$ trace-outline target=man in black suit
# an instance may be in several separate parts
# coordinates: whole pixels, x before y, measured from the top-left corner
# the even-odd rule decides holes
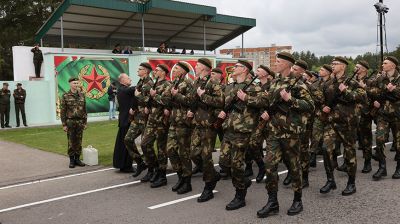
[[[117,92],[117,99],[119,103],[119,115],[118,120],[119,122],[118,127],[119,127],[114,150],[113,162],[113,166],[120,169],[121,172],[133,172],[134,170],[132,166],[133,161],[131,156],[129,155],[124,143],[124,138],[129,128],[130,122],[129,117],[133,107],[134,108],[137,107],[137,103],[136,99],[134,95],[135,91],[135,87],[131,87],[131,80],[127,74],[123,73],[119,76],[119,80],[120,86]]]

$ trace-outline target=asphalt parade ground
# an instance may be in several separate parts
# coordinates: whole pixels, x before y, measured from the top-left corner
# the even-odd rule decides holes
[[[338,171],[334,171],[338,189],[322,196],[318,190],[327,182],[321,155],[318,158],[317,167],[310,170],[310,187],[303,190],[303,199],[304,211],[296,216],[287,216],[286,212],[293,199],[292,189],[281,184],[287,172],[283,165],[279,166],[280,180],[278,198],[280,205],[280,214],[263,219],[257,218],[256,212],[265,205],[267,198],[265,183],[256,183],[253,179],[253,184],[248,190],[245,207],[234,211],[225,211],[225,205],[233,199],[235,192],[230,179],[220,181],[217,185],[214,199],[204,203],[198,203],[196,199],[202,191],[204,185],[201,175],[195,175],[192,179],[193,191],[183,195],[179,195],[171,191],[171,187],[177,182],[176,173],[168,173],[168,185],[155,189],[150,188],[150,184],[138,181],[145,173],[134,179],[130,174],[120,173],[109,167],[88,167],[68,169],[68,161],[66,157],[28,148],[14,143],[1,142],[0,146],[2,170],[0,174],[0,224],[31,224],[55,223],[59,224],[86,223],[122,224],[127,223],[353,223],[400,223],[400,181],[390,178],[395,169],[394,152],[389,152],[391,142],[387,142],[387,157],[388,176],[379,181],[372,181],[372,175],[377,169],[378,163],[373,160],[373,172],[366,174],[361,173],[363,163],[362,152],[357,150],[358,171],[356,180],[357,192],[351,196],[342,196],[341,191],[346,187],[347,175]],[[214,164],[218,162],[218,150],[214,154]],[[257,168],[255,164],[252,169],[257,173]],[[21,160],[16,164],[15,159]],[[342,163],[341,157],[338,164]]]

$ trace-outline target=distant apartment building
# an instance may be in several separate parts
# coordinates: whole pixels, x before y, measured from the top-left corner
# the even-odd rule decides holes
[[[254,61],[254,66],[257,67],[261,64],[266,65],[270,67],[274,67],[276,60],[276,54],[280,52],[292,52],[292,46],[277,46],[273,43],[270,47],[248,48],[244,48],[243,51],[243,56],[241,55],[242,53],[242,48],[238,47],[234,49],[222,49],[220,50],[220,54],[228,55],[232,55],[233,58],[239,58],[241,57],[250,59]]]

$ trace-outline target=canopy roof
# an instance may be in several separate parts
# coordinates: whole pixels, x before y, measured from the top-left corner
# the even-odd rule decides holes
[[[256,19],[239,17],[217,14],[215,7],[165,0],[150,0],[143,4],[120,0],[64,0],[61,4],[36,34],[35,40],[53,43],[61,43],[61,32],[65,43],[78,43],[92,44],[108,48],[117,43],[134,46],[143,46],[143,36],[145,47],[158,47],[161,42],[166,42],[171,46],[182,48],[200,50],[200,49],[213,50],[256,26]],[[142,35],[142,27],[144,31]]]

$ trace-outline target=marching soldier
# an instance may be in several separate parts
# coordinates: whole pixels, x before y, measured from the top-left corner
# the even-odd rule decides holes
[[[194,129],[191,138],[191,158],[195,165],[202,168],[203,174],[203,180],[205,184],[203,192],[197,200],[199,202],[204,202],[213,198],[213,191],[217,183],[220,179],[219,173],[216,172],[212,157],[212,153],[214,149],[217,135],[217,132],[213,125],[217,118],[218,112],[224,107],[224,96],[220,84],[220,80],[211,79],[211,72],[212,65],[210,60],[206,58],[199,58],[195,70],[197,78],[194,83],[192,95],[190,93],[192,107],[187,114],[189,118],[194,118]],[[213,70],[214,73],[219,70]]]
[[[62,123],[63,129],[67,133],[68,143],[68,153],[70,160],[69,168],[74,168],[75,165],[80,166],[85,166],[85,164],[80,161],[80,157],[82,150],[82,143],[83,131],[87,126],[87,119],[86,104],[85,97],[83,93],[79,91],[79,78],[70,78],[69,81],[70,87],[70,91],[64,93],[61,99],[61,110],[60,115]]]
[[[399,64],[398,59],[392,56],[387,56],[383,62],[382,67],[383,73],[373,82],[371,90],[371,94],[375,100],[373,103],[374,108],[377,112],[376,149],[377,158],[379,162],[379,168],[373,176],[373,180],[380,180],[382,177],[387,176],[386,161],[386,157],[384,152],[386,136],[388,134],[390,125],[394,125],[397,129],[393,133],[393,138],[397,140],[397,151],[395,157],[397,164],[396,169],[392,177],[394,179],[400,179],[400,149],[399,145],[400,141],[400,133],[399,129],[400,117],[400,108],[397,103],[400,99],[400,75],[396,68]]]
[[[170,87],[171,88],[164,91],[164,96],[168,98],[170,102],[165,113],[170,114],[170,124],[168,132],[167,149],[167,153],[174,171],[180,176],[180,180],[173,186],[172,190],[177,192],[177,194],[183,194],[192,191],[191,181],[192,171],[192,162],[190,158],[190,148],[192,128],[186,121],[188,108],[190,107],[190,100],[187,94],[192,91],[192,86],[193,84],[191,80],[186,78],[187,73],[189,73],[190,69],[186,62],[180,61],[174,67],[172,73],[174,80]]]
[[[277,165],[283,156],[289,163],[289,171],[292,177],[292,188],[294,192],[294,198],[293,203],[287,212],[288,215],[295,215],[299,213],[303,210],[302,199],[302,177],[300,159],[300,136],[305,130],[305,126],[302,121],[302,113],[307,112],[312,112],[314,108],[313,102],[305,84],[297,78],[290,72],[295,60],[291,54],[286,52],[282,52],[277,54],[276,70],[280,76],[271,86],[267,100],[269,108],[268,112],[264,112],[261,116],[265,119],[269,119],[268,128],[270,132],[267,141],[266,170],[267,179],[266,182],[266,188],[268,191],[268,203],[256,213],[260,219],[279,212],[279,205],[277,197],[278,185],[278,178]],[[294,87],[289,90],[286,89],[290,86]]]
[[[167,152],[167,146],[168,124],[165,120],[164,109],[168,102],[166,98],[162,96],[163,92],[170,88],[170,82],[166,80],[166,76],[169,72],[169,68],[163,64],[159,64],[154,71],[153,74],[156,80],[150,90],[150,98],[145,108],[145,113],[148,117],[141,144],[142,149],[148,166],[150,170],[157,167],[158,175],[151,185],[152,188],[160,187],[167,184],[166,171],[168,161]],[[154,149],[154,142],[157,141],[157,149],[158,153],[156,157]]]
[[[139,65],[137,73],[140,78],[136,86],[134,94],[136,98],[138,103],[137,108],[130,109],[130,113],[133,118],[131,122],[127,133],[124,139],[125,145],[129,154],[132,158],[137,164],[137,168],[133,172],[132,176],[135,177],[139,176],[143,170],[147,168],[146,164],[142,161],[141,155],[136,146],[135,139],[140,136],[143,132],[146,126],[147,118],[145,112],[145,107],[146,107],[150,97],[150,90],[153,84],[153,82],[149,75],[152,70],[151,64],[144,62]],[[143,182],[148,182],[154,174],[153,171],[154,167],[149,167],[147,175],[140,180]]]

